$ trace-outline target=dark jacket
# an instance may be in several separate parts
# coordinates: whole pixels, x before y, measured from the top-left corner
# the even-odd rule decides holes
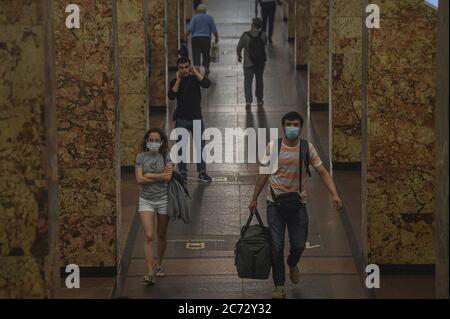
[[[170,82],[169,87],[168,96],[170,100],[177,99],[177,107],[172,120],[180,119],[189,120],[200,119],[202,118],[201,107],[201,88],[209,88],[211,84],[210,80],[205,76],[202,81],[199,81],[195,75],[191,75],[181,79],[181,81],[178,92],[176,93],[172,91],[173,86],[175,85],[176,79],[174,79]]]
[[[173,221],[180,219],[186,224],[188,224],[191,222],[190,213],[189,195],[185,189],[180,181],[179,182],[180,177],[174,178],[168,183],[168,190],[167,188],[168,196],[168,215],[171,219]]]

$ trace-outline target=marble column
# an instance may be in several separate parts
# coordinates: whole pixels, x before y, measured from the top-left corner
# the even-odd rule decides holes
[[[145,52],[144,2],[140,0],[118,0],[118,13],[117,17],[118,29],[118,40],[120,71],[120,84],[119,88],[120,96],[120,126],[121,130],[120,135],[121,166],[134,166],[135,158],[140,151],[143,136],[145,132],[147,123],[146,100],[146,84],[145,65],[146,61]]]
[[[178,56],[178,5],[177,0],[167,0],[167,36],[168,58],[168,67],[171,71],[176,69],[176,64]]]
[[[437,64],[439,67],[437,71],[437,89],[435,118],[436,126],[436,199],[435,222],[435,247],[436,269],[436,298],[449,299],[449,182],[448,178],[449,174],[449,128],[448,124],[449,112],[449,95],[448,91],[449,83],[449,41],[448,43],[449,31],[449,1],[440,1],[438,28],[438,41]]]
[[[284,0],[282,4],[283,14],[283,21],[288,21],[289,13],[289,1],[291,0],[285,0],[285,2]]]
[[[315,0],[310,2],[310,21],[309,52],[309,103],[312,110],[328,109],[329,93],[329,36],[329,24],[328,20],[329,8],[329,0]]]
[[[434,255],[433,226],[435,203],[435,129],[434,125],[436,85],[436,36],[437,12],[420,0],[376,0],[370,2],[381,6],[381,29],[365,29],[363,52],[364,56],[363,107],[363,127],[362,131],[363,147],[362,158],[363,170],[363,202],[362,209],[367,231],[367,258],[369,263],[394,266],[433,264],[435,259]]]
[[[330,44],[330,87],[330,104],[332,137],[331,141],[331,157],[335,168],[350,166],[361,162],[361,110],[362,88],[362,22],[363,0],[330,0],[330,20],[331,25]]]
[[[184,35],[186,30],[186,16],[185,11],[186,13],[185,6],[185,0],[178,0],[179,4],[178,8],[179,10],[178,16],[179,20],[179,39],[180,41],[184,39]]]
[[[167,106],[166,96],[167,74],[167,42],[165,28],[166,18],[165,5],[165,0],[148,0],[148,15],[149,19],[148,24],[148,34],[150,41],[150,50],[151,52],[149,88],[150,92],[149,100],[150,110],[166,110]]]
[[[309,6],[310,0],[296,0],[295,10],[296,22],[295,38],[296,56],[296,68],[301,69],[306,68],[308,65],[309,35],[310,24],[309,17]]]
[[[296,0],[285,0],[287,1],[288,9],[288,41],[290,42],[294,42],[295,40],[296,20],[295,10]]]
[[[193,0],[184,0],[185,6],[185,16],[186,22],[189,22],[194,14],[193,5]]]
[[[118,75],[114,73],[117,66],[114,33],[115,29],[113,15],[116,11],[116,0],[77,0],[80,9],[81,25],[80,29],[68,29],[65,23],[67,15],[66,10],[67,0],[53,0],[55,43],[55,61],[57,120],[58,157],[59,175],[59,206],[61,267],[74,263],[85,269],[94,269],[101,273],[113,275],[116,271],[117,257],[117,220],[120,215],[120,193],[117,197],[117,187],[121,181],[116,170],[120,164],[118,160],[116,136],[119,118],[118,102],[115,96],[115,79]]]
[[[0,191],[0,298],[45,298],[50,296],[51,284],[50,273],[51,267],[49,235],[50,229],[47,194],[49,189],[46,177],[46,168],[50,167],[46,153],[49,141],[46,140],[47,118],[45,107],[44,42],[43,1],[11,1],[6,5],[0,5],[0,107],[1,111],[0,124],[0,162],[1,172]]]

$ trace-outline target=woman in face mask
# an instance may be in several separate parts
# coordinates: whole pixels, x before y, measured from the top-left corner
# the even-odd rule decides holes
[[[167,230],[169,222],[169,217],[167,213],[167,183],[171,180],[173,169],[173,165],[170,159],[168,149],[168,139],[164,132],[158,128],[152,128],[145,134],[141,153],[137,155],[135,167],[135,172],[136,180],[140,187],[138,210],[145,234],[144,245],[144,253],[148,271],[143,279],[146,283],[151,285],[155,283],[155,277],[162,277],[165,275],[162,263],[167,243]],[[157,225],[157,247],[156,262],[154,263],[153,245],[154,235],[154,228],[155,218]]]

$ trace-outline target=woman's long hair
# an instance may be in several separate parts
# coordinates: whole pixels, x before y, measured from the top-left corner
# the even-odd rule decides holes
[[[159,152],[165,159],[167,155],[169,147],[168,143],[168,139],[167,136],[162,129],[158,128],[154,127],[156,128],[150,128],[146,133],[144,137],[143,142],[141,148],[143,152],[149,151],[148,150],[146,143],[147,144],[148,137],[149,137],[151,133],[157,133],[161,136],[160,137],[162,143]]]

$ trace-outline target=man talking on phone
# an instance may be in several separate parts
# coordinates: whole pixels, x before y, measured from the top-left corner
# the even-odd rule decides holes
[[[201,134],[203,136],[204,126],[201,109],[201,88],[209,88],[211,84],[210,80],[201,73],[192,64],[188,57],[180,57],[177,62],[177,67],[176,78],[171,81],[169,85],[168,97],[171,101],[177,99],[177,107],[173,116],[175,123],[175,128],[184,128],[193,134],[194,120],[201,120]],[[198,179],[203,182],[210,183],[212,179],[206,172],[206,164],[202,157],[200,163],[197,163]],[[178,165],[178,171],[185,181],[187,181],[188,172],[186,163],[182,161]],[[202,138],[201,145],[201,152],[202,154],[205,143]],[[182,139],[179,135],[177,143]]]

